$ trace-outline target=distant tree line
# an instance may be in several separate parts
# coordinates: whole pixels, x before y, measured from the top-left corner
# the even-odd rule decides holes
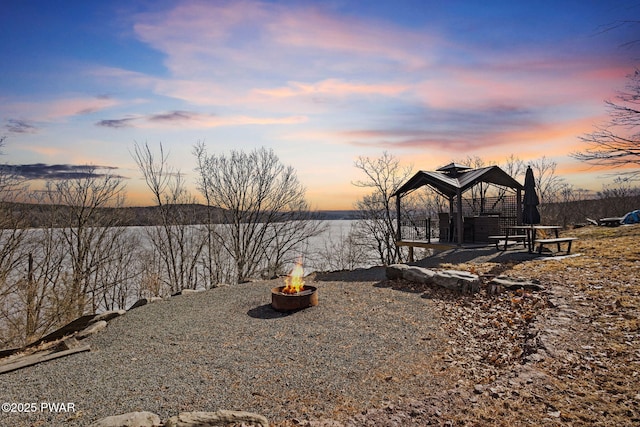
[[[105,207],[99,208],[100,214],[91,219],[94,226],[103,226],[115,218],[122,226],[147,226],[160,225],[162,221],[161,209],[157,206],[123,206],[119,207]],[[25,227],[30,228],[39,228],[51,225],[56,226],[63,226],[67,213],[71,208],[65,205],[39,205],[36,201],[31,203],[17,202],[12,203],[11,210],[12,214],[20,217]],[[223,219],[219,209],[215,207],[208,207],[199,203],[193,204],[179,204],[173,205],[169,208],[177,211],[176,216],[183,219],[185,225],[205,224],[209,221],[221,223]],[[60,214],[52,217],[53,212]],[[49,223],[53,219],[55,224]]]

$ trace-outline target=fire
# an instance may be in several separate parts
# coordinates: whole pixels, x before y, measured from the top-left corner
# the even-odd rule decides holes
[[[282,293],[290,294],[294,294],[302,291],[304,287],[304,282],[303,278],[304,272],[301,261],[298,261],[288,277],[284,280],[286,285],[282,290]]]

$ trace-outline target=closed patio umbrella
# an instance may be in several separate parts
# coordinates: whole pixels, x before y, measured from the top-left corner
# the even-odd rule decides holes
[[[539,204],[539,199],[535,189],[535,181],[532,169],[530,166],[526,170],[524,186],[523,211],[523,224],[540,224],[540,214],[537,207]]]

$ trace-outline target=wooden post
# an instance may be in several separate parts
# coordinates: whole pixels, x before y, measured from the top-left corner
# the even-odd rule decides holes
[[[396,226],[397,228],[396,233],[397,241],[401,241],[402,239],[401,226],[401,220],[400,216],[401,208],[401,198],[400,194],[396,194]]]
[[[462,193],[459,188],[457,191],[457,214],[456,223],[458,228],[457,232],[458,236],[458,246],[462,246],[464,235],[464,231],[462,207]]]
[[[35,311],[36,293],[35,285],[33,277],[33,256],[31,252],[28,253],[28,261],[26,299],[26,323],[25,338],[28,343],[32,341],[36,331],[36,315]]]
[[[453,226],[457,218],[454,218],[454,210],[453,206],[454,200],[453,196],[450,196],[449,199],[449,226],[448,224],[449,230],[448,241],[452,243],[455,239],[454,232],[455,227]]]
[[[522,190],[518,188],[516,191],[517,191],[517,212],[516,217],[517,225],[521,225],[522,223],[523,215],[522,194]]]

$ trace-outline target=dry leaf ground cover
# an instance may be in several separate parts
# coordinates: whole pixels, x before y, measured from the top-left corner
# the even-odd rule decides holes
[[[537,280],[545,287],[544,291],[499,291],[486,284],[478,294],[465,296],[448,291],[402,281],[386,282],[379,285],[392,287],[400,291],[423,292],[423,297],[431,299],[444,321],[441,327],[449,337],[441,357],[444,366],[440,374],[449,380],[445,388],[425,390],[424,396],[401,396],[343,422],[347,425],[396,426],[415,425],[476,426],[494,425],[507,426],[535,425],[560,426],[640,426],[640,225],[612,228],[589,226],[566,233],[579,238],[573,251],[580,256],[528,260],[509,263],[479,263],[449,264],[442,267],[471,271],[489,277],[499,274]],[[325,421],[305,425],[335,425]]]
[[[512,269],[513,274],[536,278],[548,286],[550,293],[548,297],[550,307],[540,312],[536,321],[538,333],[536,340],[543,356],[532,361],[531,365],[545,375],[546,385],[526,399],[519,396],[517,410],[513,412],[516,420],[535,419],[545,412],[557,422],[566,425],[640,425],[640,419],[640,251],[640,225],[614,228],[592,227],[571,231],[580,238],[577,249],[583,256],[556,261],[521,263]],[[499,410],[501,401],[487,404],[487,409]]]
[[[473,297],[453,299],[440,307],[449,317],[458,321],[448,325],[453,337],[447,357],[458,366],[460,395],[473,388],[468,407],[448,407],[447,416],[458,425],[640,425],[640,225],[613,228],[589,227],[573,230],[569,233],[580,238],[574,249],[580,256],[561,259],[535,260],[509,265],[481,264],[458,265],[454,267],[485,273],[490,272],[538,280],[547,288],[546,292],[507,292],[490,296],[488,287]]]

